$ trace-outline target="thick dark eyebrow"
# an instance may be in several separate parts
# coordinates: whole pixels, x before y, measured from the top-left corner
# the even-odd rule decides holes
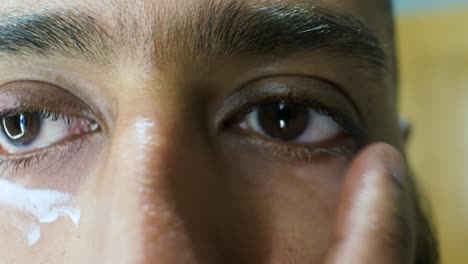
[[[103,26],[91,16],[83,12],[66,11],[66,12],[56,11],[42,14],[20,15],[3,15],[0,19],[0,52],[6,54],[19,55],[51,56],[56,55],[72,57],[84,57],[94,60],[103,60],[109,50],[106,39],[110,38]]]
[[[221,5],[213,3],[205,8],[197,21],[195,33],[196,45],[198,51],[205,53],[215,52],[219,55],[229,56],[234,55],[284,55],[290,53],[322,49],[343,58],[349,58],[361,63],[372,66],[386,67],[386,58],[384,49],[378,39],[366,25],[354,16],[324,7],[317,4],[298,4],[294,5],[277,3],[267,3],[255,6],[239,3],[241,1],[231,1],[226,5]]]
[[[315,4],[308,3],[292,5],[278,2],[250,5],[242,1],[231,0],[226,2],[210,1],[197,12],[187,12],[186,18],[174,17],[167,17],[167,14],[154,14],[163,18],[158,20],[165,24],[154,24],[154,20],[147,23],[156,30],[152,35],[147,37],[142,46],[152,42],[155,47],[154,54],[146,54],[154,61],[174,53],[173,49],[181,48],[189,52],[188,56],[196,54],[207,56],[224,56],[286,55],[293,53],[323,50],[338,57],[351,59],[356,63],[380,69],[387,67],[385,52],[379,40],[365,24],[351,15]],[[140,27],[145,25],[131,21],[121,21],[122,29],[116,29],[125,33],[118,34],[122,39],[113,39],[114,35],[109,34],[109,30],[86,10],[50,10],[42,13],[27,15],[1,15],[0,20],[0,54],[43,56],[61,56],[85,58],[100,63],[106,62],[117,44],[139,45],[138,42],[127,40],[133,36],[130,32],[139,32],[139,30],[128,25]],[[169,38],[158,38],[158,32],[164,32],[161,28],[166,28]],[[130,47],[130,51],[145,50],[140,47]],[[185,44],[182,48],[179,43]]]

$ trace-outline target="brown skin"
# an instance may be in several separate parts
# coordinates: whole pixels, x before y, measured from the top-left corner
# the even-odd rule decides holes
[[[94,110],[101,130],[84,136],[80,149],[64,148],[66,158],[55,165],[47,162],[22,170],[8,179],[31,188],[51,188],[72,193],[83,215],[77,230],[66,218],[43,226],[41,240],[32,247],[25,245],[22,234],[9,226],[8,220],[0,219],[0,226],[9,229],[0,239],[0,256],[9,263],[305,263],[412,263],[411,207],[406,198],[405,164],[398,151],[403,145],[397,117],[393,72],[389,70],[378,78],[371,78],[368,67],[357,67],[355,61],[334,56],[322,51],[305,51],[287,56],[265,57],[204,58],[179,50],[185,34],[176,35],[170,44],[166,32],[175,32],[171,18],[186,19],[203,9],[205,0],[181,1],[160,0],[159,1],[121,1],[80,1],[76,9],[85,7],[113,33],[118,46],[105,67],[93,61],[56,56],[45,57],[25,56],[20,60],[0,60],[0,86],[12,81],[39,80],[70,89]],[[368,146],[355,158],[355,151],[319,152],[315,150],[347,146],[349,141],[338,139],[300,151],[298,146],[267,139],[253,133],[219,125],[217,119],[227,119],[226,101],[244,84],[268,75],[267,82],[310,89],[312,96],[326,98],[326,104],[341,108],[366,130],[370,142],[387,142]],[[384,1],[360,0],[323,0],[321,4],[361,19],[386,47],[387,64],[392,66],[392,36],[389,30],[390,14]],[[76,5],[74,1],[21,1],[8,2],[0,8],[0,13],[18,12]],[[114,18],[120,16],[137,25],[139,32],[122,30]],[[326,80],[340,85],[350,99],[330,85],[318,80]],[[152,25],[155,20],[159,22],[156,32]],[[269,0],[257,2],[268,5]],[[8,208],[1,211],[9,215]]]

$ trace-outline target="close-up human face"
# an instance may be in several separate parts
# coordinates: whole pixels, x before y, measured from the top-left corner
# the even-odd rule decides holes
[[[106,0],[97,1],[1,0],[0,5],[0,160],[0,256],[8,263],[322,263],[333,241],[338,206],[345,175],[350,163],[363,147],[374,142],[385,142],[401,150],[402,145],[397,116],[391,12],[388,1],[354,0],[293,1],[155,0],[142,1]]]

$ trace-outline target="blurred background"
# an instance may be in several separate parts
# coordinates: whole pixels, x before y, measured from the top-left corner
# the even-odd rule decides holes
[[[401,100],[400,111],[413,123],[413,130],[408,150],[409,158],[423,192],[432,205],[433,219],[437,226],[441,246],[442,264],[457,264],[468,263],[468,116],[468,0],[394,0],[397,13],[397,27],[399,56],[401,71],[400,96]]]

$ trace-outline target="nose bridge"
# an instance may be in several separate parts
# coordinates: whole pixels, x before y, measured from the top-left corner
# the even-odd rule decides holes
[[[164,115],[144,115],[140,113],[131,118],[127,118],[116,127],[112,151],[107,178],[112,190],[109,195],[111,202],[109,228],[111,234],[120,234],[117,236],[109,235],[107,255],[112,254],[107,259],[109,263],[175,263],[219,263],[212,251],[211,243],[204,226],[209,226],[216,219],[205,217],[204,211],[209,205],[205,202],[218,194],[206,190],[215,184],[212,180],[216,178],[209,163],[209,148],[201,147],[199,132],[187,125],[185,118],[169,107],[165,107]],[[144,113],[151,113],[148,108]]]
[[[143,263],[197,263],[197,254],[192,235],[188,227],[185,212],[185,201],[179,200],[186,195],[190,195],[191,188],[197,188],[193,184],[194,177],[209,173],[207,169],[197,168],[195,159],[200,158],[191,155],[194,145],[184,138],[188,137],[182,133],[184,125],[179,122],[173,122],[174,125],[163,128],[153,128],[146,132],[159,138],[159,143],[147,141],[143,147],[145,155],[142,161],[142,172],[139,185],[140,191],[139,201],[142,208],[142,220],[140,227],[143,244],[142,253]]]
[[[111,144],[109,159],[106,168],[99,177],[101,178],[98,184],[101,193],[98,200],[98,205],[97,214],[104,220],[97,225],[101,227],[96,231],[102,233],[104,238],[100,242],[103,248],[101,253],[97,252],[97,261],[104,263],[137,263],[136,261],[141,254],[142,246],[139,230],[142,220],[139,198],[141,190],[138,183],[139,177],[143,172],[141,165],[144,154],[142,151],[142,145],[146,139],[138,134],[138,122],[133,122],[126,124],[120,124],[117,122]],[[146,123],[149,128],[151,123]]]
[[[138,139],[139,152],[136,158],[138,172],[135,178],[138,191],[137,207],[139,207],[140,220],[138,224],[139,239],[142,244],[138,263],[197,263],[193,246],[190,235],[186,227],[185,220],[181,212],[177,201],[181,191],[174,187],[174,182],[178,179],[185,178],[189,181],[186,169],[188,162],[178,155],[180,146],[178,142],[182,140],[181,135],[177,132],[178,122],[168,122],[173,125],[157,124],[147,119],[139,119],[135,126]]]

